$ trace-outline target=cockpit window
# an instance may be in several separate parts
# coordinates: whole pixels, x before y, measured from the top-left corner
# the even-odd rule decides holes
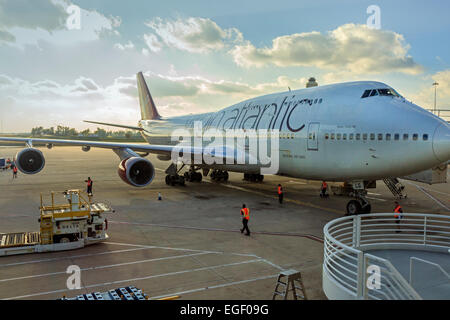
[[[365,90],[362,96],[361,97],[361,98],[365,98],[368,97],[371,91],[372,90]]]
[[[361,98],[365,98],[379,95],[382,96],[400,97],[400,96],[394,89],[390,88],[385,88],[381,89],[377,89],[369,90],[365,90]]]
[[[378,89],[378,93],[382,96],[399,96],[394,90],[390,89]]]

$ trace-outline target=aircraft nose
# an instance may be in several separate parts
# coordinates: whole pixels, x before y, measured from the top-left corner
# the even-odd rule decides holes
[[[438,160],[444,162],[450,159],[450,124],[441,124],[436,130],[434,134],[433,141],[433,150],[435,155]]]

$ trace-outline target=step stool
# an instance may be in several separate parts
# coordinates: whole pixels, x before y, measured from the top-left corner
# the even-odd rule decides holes
[[[285,301],[286,299],[287,301],[288,293],[292,291],[294,300],[307,300],[307,298],[303,283],[302,281],[301,272],[293,269],[288,269],[290,270],[285,270],[281,271],[278,277],[272,300],[276,300],[275,299],[277,295],[283,296]],[[282,291],[279,290],[281,286]]]

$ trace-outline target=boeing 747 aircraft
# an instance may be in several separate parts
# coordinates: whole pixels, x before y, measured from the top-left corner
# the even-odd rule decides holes
[[[278,153],[279,165],[277,174],[302,179],[348,182],[353,186],[355,198],[347,204],[347,213],[354,214],[370,212],[370,204],[364,196],[366,187],[373,181],[391,177],[400,177],[422,171],[448,161],[450,157],[450,125],[442,119],[405,99],[392,88],[384,83],[369,81],[364,81],[333,84],[265,95],[241,102],[216,112],[167,118],[160,117],[141,71],[137,76],[141,118],[137,126],[131,126],[90,121],[94,123],[139,130],[149,144],[116,143],[69,140],[1,137],[3,141],[22,141],[27,147],[17,154],[16,161],[19,170],[26,174],[36,174],[44,168],[45,160],[42,152],[33,147],[33,143],[45,143],[49,149],[55,145],[70,145],[81,146],[83,151],[89,151],[91,147],[112,149],[120,158],[118,173],[122,180],[136,187],[144,187],[153,180],[155,173],[153,165],[145,156],[151,153],[158,154],[158,159],[170,161],[175,145],[171,138],[173,130],[181,128],[193,133],[194,123],[198,120],[204,130],[214,128],[223,131],[229,129],[279,130],[279,144]],[[212,178],[228,180],[228,171],[244,173],[244,177],[253,181],[262,180],[261,164],[214,163],[210,164],[203,162],[189,165],[189,171],[182,176],[176,162],[172,161],[166,173],[166,184],[184,183],[185,179],[192,181],[199,181],[210,172]],[[199,148],[190,148],[190,156],[211,154],[203,145]],[[232,151],[235,157],[239,153]]]

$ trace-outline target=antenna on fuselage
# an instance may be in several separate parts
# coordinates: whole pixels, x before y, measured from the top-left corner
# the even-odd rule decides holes
[[[288,89],[290,93],[291,89],[288,85]]]

